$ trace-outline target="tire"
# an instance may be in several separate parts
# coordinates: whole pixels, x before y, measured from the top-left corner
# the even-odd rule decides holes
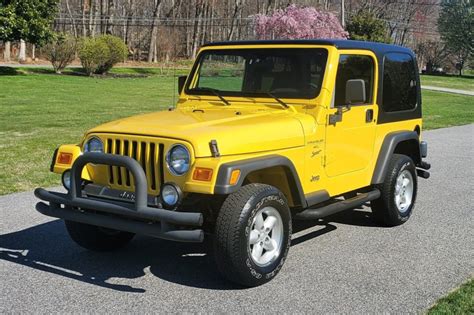
[[[110,251],[124,247],[129,241],[131,241],[135,234],[127,232],[119,231],[81,223],[65,220],[66,228],[72,240],[85,249],[96,251]]]
[[[290,211],[285,197],[279,190],[272,186],[261,184],[250,184],[240,188],[237,192],[229,195],[221,207],[216,224],[214,243],[214,253],[218,269],[224,277],[231,281],[247,287],[259,286],[271,280],[278,274],[284,263],[289,251],[292,229]]]
[[[372,213],[376,221],[386,226],[396,226],[405,223],[410,217],[413,211],[417,194],[417,177],[415,164],[411,158],[405,155],[395,154],[391,159],[387,173],[383,184],[376,186],[381,192],[381,197],[371,202]]]

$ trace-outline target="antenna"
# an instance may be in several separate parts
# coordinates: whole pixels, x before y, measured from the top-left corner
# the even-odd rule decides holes
[[[173,66],[173,93],[172,91],[173,99],[173,108],[176,108],[176,98],[175,100],[176,92],[176,68],[177,67]]]

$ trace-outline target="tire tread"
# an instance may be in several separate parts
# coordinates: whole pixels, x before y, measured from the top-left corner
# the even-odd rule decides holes
[[[234,282],[253,287],[255,283],[248,282],[243,275],[236,271],[240,270],[242,264],[239,260],[240,250],[240,227],[246,217],[246,212],[237,210],[238,209],[244,209],[247,203],[263,193],[277,193],[283,196],[277,189],[272,186],[264,184],[254,184],[256,183],[243,186],[236,192],[229,195],[222,206],[216,222],[214,248],[216,261],[218,269],[226,278]]]

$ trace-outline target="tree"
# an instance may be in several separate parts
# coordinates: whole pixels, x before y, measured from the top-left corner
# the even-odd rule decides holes
[[[310,39],[321,38],[346,39],[349,35],[342,27],[335,15],[329,12],[319,11],[312,7],[299,7],[293,4],[283,9],[277,9],[272,14],[268,15],[259,14],[255,16],[256,28],[257,37],[261,39]]]
[[[445,43],[438,40],[429,40],[418,44],[415,50],[419,64],[421,65],[426,64],[426,68],[425,70],[428,74],[436,72],[436,68],[441,68],[448,56]]]
[[[440,3],[442,7],[438,21],[438,28],[442,38],[446,43],[447,50],[452,53],[455,58],[456,67],[459,71],[459,75],[461,76],[463,67],[472,55],[474,47],[474,32],[473,28],[474,18],[474,6],[471,0],[444,0]]]
[[[157,50],[156,43],[158,28],[158,20],[160,16],[161,0],[154,0],[153,21],[152,19],[151,31],[148,58],[148,62],[157,61]]]
[[[376,18],[375,14],[367,10],[362,10],[353,16],[352,16],[346,28],[349,33],[350,38],[356,40],[369,41],[390,43],[390,38],[387,31],[387,27],[386,22],[380,19]]]
[[[53,36],[53,31],[51,26],[57,10],[58,0],[0,0],[1,5],[0,8],[0,40],[18,40],[23,39],[31,43],[42,44],[48,41]]]
[[[0,0],[0,40],[7,41],[21,41],[20,56],[24,55],[25,46],[24,41],[40,45],[45,43],[52,38],[53,32],[51,25],[56,14],[57,8],[58,0]]]

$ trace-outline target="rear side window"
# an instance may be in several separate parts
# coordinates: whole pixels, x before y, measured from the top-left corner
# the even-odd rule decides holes
[[[335,105],[336,106],[346,105],[346,81],[354,79],[361,79],[365,81],[366,97],[367,97],[366,104],[372,103],[372,99],[374,79],[374,61],[370,56],[362,55],[341,55],[339,61],[339,62],[336,80]]]
[[[410,110],[415,108],[417,103],[417,85],[415,63],[413,59],[410,55],[403,53],[389,53],[384,56],[383,93],[383,107],[386,112],[392,112]]]

